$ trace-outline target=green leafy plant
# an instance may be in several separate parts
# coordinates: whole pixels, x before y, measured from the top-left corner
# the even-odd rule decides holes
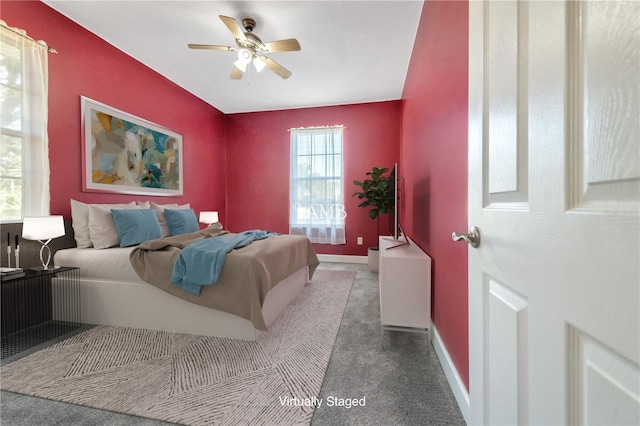
[[[351,196],[357,196],[362,201],[357,207],[373,207],[368,213],[369,217],[377,221],[377,235],[380,236],[380,214],[387,214],[393,211],[394,205],[394,186],[393,177],[384,174],[390,170],[387,168],[382,168],[374,167],[372,171],[365,173],[370,177],[361,182],[354,179],[353,183],[363,190],[356,192]]]

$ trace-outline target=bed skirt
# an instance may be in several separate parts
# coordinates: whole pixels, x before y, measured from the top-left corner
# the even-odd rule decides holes
[[[233,338],[254,341],[261,332],[255,329],[251,321],[238,316],[192,303],[169,294],[147,283],[110,281],[92,278],[80,278],[81,322],[88,324],[122,326],[201,335]],[[309,268],[305,266],[280,282],[269,291],[263,304],[262,310],[265,321],[268,327],[296,296],[309,281]]]

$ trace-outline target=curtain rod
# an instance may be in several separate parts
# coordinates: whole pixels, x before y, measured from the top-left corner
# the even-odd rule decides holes
[[[296,130],[309,130],[322,129],[326,129],[339,128],[346,129],[347,127],[343,125],[335,125],[331,126],[313,126],[305,127],[291,128],[287,130],[290,132]]]
[[[57,50],[50,46],[45,42],[41,40],[39,41],[34,40],[34,39],[19,30],[9,26],[3,21],[0,20],[0,25],[6,29],[22,37],[32,41],[39,44],[44,44],[44,45],[49,53],[57,54],[58,52]]]

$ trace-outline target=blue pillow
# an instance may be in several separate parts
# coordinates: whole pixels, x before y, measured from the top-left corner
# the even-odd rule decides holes
[[[120,247],[126,247],[136,245],[151,239],[162,238],[162,234],[155,209],[129,209],[125,210],[111,209],[111,211],[120,241]]]
[[[169,209],[165,209],[164,212],[168,227],[170,231],[171,235],[179,235],[199,231],[199,226],[197,218],[193,209],[179,209],[175,210]]]

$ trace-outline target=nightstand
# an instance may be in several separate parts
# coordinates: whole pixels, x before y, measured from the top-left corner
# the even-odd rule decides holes
[[[1,281],[1,358],[3,359],[81,327],[79,268],[73,267],[62,267],[43,271],[25,270],[25,276]]]

